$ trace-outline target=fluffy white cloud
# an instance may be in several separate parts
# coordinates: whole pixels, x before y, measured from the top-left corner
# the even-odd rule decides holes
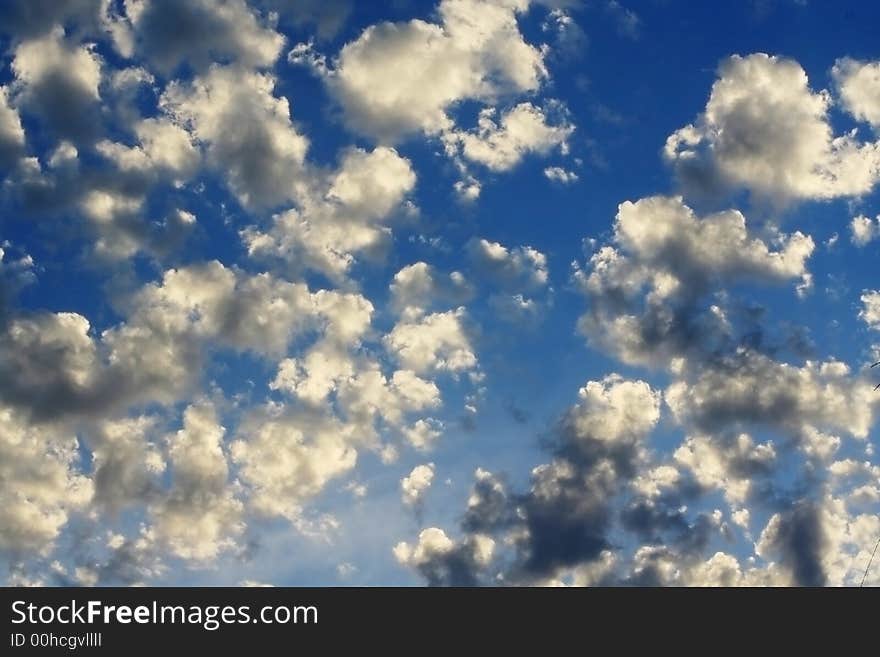
[[[525,246],[510,248],[485,239],[473,239],[466,245],[466,253],[472,265],[477,273],[502,289],[511,292],[532,292],[545,286],[548,281],[547,259],[545,255],[533,247]]]
[[[408,319],[414,319],[424,314],[429,309],[438,305],[456,305],[470,300],[474,293],[473,287],[460,272],[454,271],[447,275],[443,275],[432,266],[424,262],[418,262],[403,268],[396,273],[389,287],[391,295],[391,303],[396,312]]]
[[[70,313],[44,313],[12,318],[0,335],[0,372],[9,371],[0,388],[0,397],[42,418],[69,415],[94,416],[135,403],[173,403],[190,391],[201,375],[201,368],[208,351],[219,346],[269,357],[280,357],[295,334],[320,329],[334,340],[347,341],[361,332],[364,312],[368,323],[371,306],[365,300],[323,291],[312,294],[304,284],[286,282],[265,274],[249,276],[214,262],[166,271],[160,281],[146,285],[128,300],[125,310],[126,319],[93,339],[89,322],[81,315]]]
[[[424,530],[415,546],[400,542],[393,552],[401,563],[417,570],[432,584],[475,584],[486,578],[496,543],[514,549],[515,555],[494,581],[510,583],[544,584],[557,582],[564,573],[577,569],[582,579],[596,582],[609,575],[615,560],[607,534],[611,529],[613,500],[633,481],[646,460],[645,438],[659,422],[661,395],[643,381],[626,380],[616,374],[599,381],[590,381],[580,390],[578,402],[567,411],[558,426],[553,460],[533,468],[529,490],[520,494],[509,493],[502,479],[480,468],[475,473],[476,479],[462,520],[463,540],[455,542],[437,527]],[[490,549],[474,551],[481,544]]]
[[[547,123],[547,111],[526,102],[517,105],[503,114],[496,123],[497,109],[487,108],[481,111],[476,129],[472,131],[452,130],[444,133],[443,138],[448,153],[452,155],[459,154],[467,160],[481,164],[493,171],[507,171],[514,167],[529,153],[547,154],[556,147],[567,153],[566,141],[574,131],[574,127],[564,119],[553,125]]]
[[[465,324],[466,312],[463,306],[446,312],[430,314],[412,321],[404,320],[398,322],[390,333],[383,339],[386,349],[406,368],[418,373],[437,371],[461,372],[476,369],[477,361]]]
[[[32,425],[12,408],[0,405],[0,549],[18,557],[30,556],[48,551],[72,512],[86,508],[93,494],[92,481],[78,470],[79,446],[75,435],[62,428],[51,425]]]
[[[880,522],[875,513],[852,513],[843,499],[834,495],[833,491],[827,491],[816,501],[800,501],[787,510],[773,514],[760,535],[755,547],[756,554],[769,561],[778,559],[783,582],[787,584],[806,586],[855,586],[860,584],[880,527]],[[880,577],[874,570],[865,582],[876,584]]]
[[[341,281],[359,256],[378,258],[392,234],[386,222],[395,212],[412,208],[405,203],[406,195],[414,189],[416,178],[409,161],[390,148],[379,147],[369,152],[359,149],[351,149],[346,152],[338,169],[319,180],[299,195],[299,207],[276,215],[268,232],[252,227],[242,230],[242,237],[251,257],[281,261],[291,270],[311,269],[322,273],[335,281]]]
[[[758,196],[778,202],[802,199],[826,199],[867,194],[880,178],[880,144],[860,141],[854,133],[835,136],[828,118],[831,97],[827,91],[813,92],[804,71],[796,61],[755,53],[748,57],[733,56],[722,63],[705,110],[695,122],[673,133],[666,142],[665,156],[685,183],[696,191],[713,193],[724,188],[746,188]]]
[[[328,81],[331,91],[343,106],[347,123],[356,130],[383,141],[394,141],[407,134],[419,131],[437,135],[453,126],[446,110],[455,103],[469,99],[491,103],[500,96],[535,91],[546,76],[541,50],[524,41],[517,24],[517,14],[528,8],[529,0],[442,0],[437,10],[439,23],[429,23],[418,19],[405,23],[381,23],[368,27],[356,40],[344,45]]]
[[[289,103],[286,98],[273,95],[275,80],[272,75],[254,72],[237,66],[224,67],[213,65],[207,72],[187,84],[177,81],[170,83],[160,101],[161,107],[190,131],[195,138],[206,145],[208,160],[225,178],[228,185],[243,204],[250,208],[272,207],[296,199],[305,183],[305,159],[309,141],[297,131],[291,122]]]
[[[357,461],[356,439],[352,435],[352,428],[319,411],[286,412],[281,406],[268,406],[264,411],[254,413],[243,424],[239,431],[239,438],[231,444],[231,458],[239,467],[240,476],[249,494],[249,502],[253,509],[262,514],[282,516],[295,523],[301,521],[304,503],[319,493],[328,481],[351,470]]]
[[[740,434],[734,438],[724,441],[717,437],[703,436],[689,436],[674,453],[675,460],[692,471],[697,482],[703,487],[721,489],[730,504],[741,505],[746,502],[752,485],[751,477],[757,472],[768,471],[777,457],[772,441],[756,445],[748,434]]]
[[[101,141],[96,147],[99,152],[115,164],[118,169],[125,172],[154,172],[169,176],[176,182],[181,182],[192,176],[199,164],[199,155],[192,143],[189,135],[185,130],[165,119],[150,118],[138,121],[132,128],[138,140],[138,145],[129,147],[122,144],[109,141]]]
[[[859,247],[864,246],[878,237],[880,237],[880,214],[874,220],[864,215],[858,215],[851,220],[850,224],[850,228],[852,236],[852,243]]]
[[[161,283],[148,285],[135,297],[130,315],[125,322],[104,332],[100,338],[110,351],[110,366],[130,388],[130,393],[158,401],[171,401],[189,387],[198,375],[196,364],[202,361],[204,348],[209,341],[216,341],[238,350],[247,350],[266,355],[280,355],[296,331],[308,328],[317,316],[313,299],[305,285],[285,282],[267,275],[245,276],[214,262],[165,272]]]
[[[649,385],[643,381],[629,381],[613,373],[600,381],[591,381],[579,390],[577,404],[570,409],[568,418],[577,436],[607,443],[631,443],[638,440],[652,429],[659,420],[661,395],[651,389]]]
[[[414,467],[410,474],[400,480],[402,500],[406,505],[415,506],[421,503],[422,499],[432,484],[435,474],[434,463],[428,463]]]
[[[418,420],[410,426],[403,429],[404,437],[414,448],[423,450],[431,447],[442,434],[444,426],[442,422],[432,418]]]
[[[215,559],[221,551],[234,545],[235,538],[244,530],[242,519],[243,505],[236,497],[228,481],[229,469],[223,447],[224,428],[217,423],[216,412],[210,403],[189,406],[185,411],[183,428],[168,439],[168,455],[172,479],[171,486],[164,499],[151,510],[152,521],[151,534],[160,545],[166,546],[171,553],[184,559],[203,562]]]
[[[579,180],[578,174],[574,172],[558,166],[544,168],[544,174],[547,179],[556,182],[564,184],[571,184]]]
[[[872,330],[880,330],[880,291],[869,291],[864,292],[860,298],[863,306],[859,313],[859,318],[863,320]]]
[[[95,502],[104,510],[115,512],[129,506],[141,504],[153,498],[158,491],[158,478],[166,467],[165,459],[155,440],[157,419],[149,415],[130,418],[105,420],[88,433],[87,444],[92,453]]]
[[[857,119],[871,124],[876,130],[880,130],[880,61],[868,62],[863,62],[846,57],[838,60],[831,71],[842,103],[845,109]]]

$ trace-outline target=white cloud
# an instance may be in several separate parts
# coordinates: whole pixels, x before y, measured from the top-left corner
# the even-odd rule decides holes
[[[522,246],[510,248],[485,239],[473,239],[466,245],[466,253],[474,269],[479,275],[508,292],[533,292],[546,286],[548,282],[547,260],[545,254],[530,246]]]
[[[169,437],[168,456],[172,478],[170,490],[161,502],[152,509],[152,535],[173,554],[184,559],[202,562],[212,561],[225,549],[232,547],[236,537],[245,529],[242,519],[243,505],[236,497],[228,481],[229,469],[223,447],[224,428],[217,423],[216,412],[211,404],[190,405],[184,413],[184,424],[181,430]]]
[[[413,370],[417,374],[434,371],[448,371],[454,373],[472,370],[477,367],[477,360],[465,324],[466,312],[463,306],[446,312],[430,314],[413,321],[403,320],[397,323],[393,329],[383,340],[385,347],[405,368]]]
[[[410,474],[402,479],[400,483],[403,503],[409,506],[415,506],[421,503],[423,498],[433,481],[435,474],[434,463],[428,463],[414,467]]]
[[[293,522],[301,521],[304,503],[320,492],[328,481],[350,471],[356,463],[357,451],[352,445],[356,443],[351,434],[352,428],[318,411],[286,412],[280,406],[268,406],[265,410],[252,413],[239,430],[239,438],[231,444],[231,458],[239,466],[240,477],[249,493],[248,502],[257,513],[282,516]]]
[[[301,192],[298,198],[299,208],[288,210],[273,217],[272,226],[265,232],[252,226],[241,232],[250,256],[260,259],[278,260],[294,271],[310,269],[320,272],[337,282],[342,280],[360,256],[374,259],[380,256],[391,237],[391,229],[386,225],[391,216],[411,208],[404,199],[414,189],[416,178],[409,161],[390,148],[379,147],[369,152],[359,149],[350,149],[345,153],[338,169]]]
[[[863,320],[871,330],[880,330],[880,291],[868,290],[863,293],[860,298],[863,306],[859,313],[859,318]]]
[[[396,273],[390,286],[392,308],[406,319],[414,319],[424,314],[429,309],[438,305],[457,305],[470,300],[474,293],[474,289],[460,272],[454,271],[447,275],[443,275],[432,266],[424,262],[418,262],[403,268]]]
[[[832,73],[842,104],[847,111],[853,115],[856,119],[870,123],[875,130],[880,130],[880,61],[864,62],[845,57],[836,61]]]
[[[558,166],[544,168],[544,175],[549,180],[563,184],[571,184],[579,180],[578,174],[574,172]]]
[[[634,381],[626,380],[613,373],[600,381],[591,381],[579,390],[577,404],[570,409],[568,417],[577,436],[607,443],[631,443],[638,440],[652,429],[659,420],[661,395],[653,390],[643,381]]]
[[[305,183],[305,159],[309,142],[291,123],[289,103],[286,98],[274,96],[275,79],[272,75],[254,72],[237,66],[226,67],[214,66],[188,84],[176,81],[169,84],[160,101],[160,106],[177,121],[186,127],[196,139],[206,145],[208,160],[223,176],[232,191],[247,208],[273,207],[297,198]]]
[[[114,163],[119,170],[145,173],[154,171],[171,177],[175,182],[184,181],[194,174],[199,164],[199,155],[186,131],[166,119],[151,118],[138,121],[132,128],[138,139],[139,145],[130,147],[107,140],[96,144],[97,151]]]
[[[553,126],[547,123],[546,111],[527,102],[517,105],[503,114],[496,123],[497,109],[488,108],[481,111],[475,131],[451,130],[443,133],[443,140],[450,155],[459,154],[467,160],[484,165],[491,171],[506,171],[512,169],[527,155],[533,153],[545,155],[556,147],[567,153],[566,141],[574,131],[574,126],[563,119]]]
[[[685,183],[696,191],[714,193],[724,188],[746,188],[758,196],[777,202],[804,199],[828,199],[845,196],[858,196],[870,192],[880,177],[880,144],[860,141],[854,133],[835,136],[827,116],[832,100],[828,91],[811,91],[804,71],[796,61],[754,53],[748,57],[733,56],[722,63],[705,110],[694,123],[675,132],[666,141],[665,156]]]
[[[70,513],[85,509],[91,500],[93,489],[92,481],[78,470],[79,446],[74,433],[52,425],[31,425],[12,408],[0,405],[0,549],[19,557],[24,557],[47,552],[68,520]]]
[[[347,123],[356,130],[383,141],[394,141],[414,132],[436,135],[453,127],[447,111],[454,103],[469,99],[491,103],[501,96],[536,91],[546,76],[542,52],[524,40],[517,24],[517,14],[527,9],[529,0],[441,0],[437,10],[439,24],[416,20],[404,23],[381,23],[369,27],[355,40],[345,45],[336,60],[334,73],[327,79],[331,91],[343,106]]]
[[[722,441],[716,437],[704,436],[690,436],[674,451],[674,457],[677,462],[691,470],[700,485],[709,488],[717,488],[723,491],[726,499],[730,504],[740,506],[746,502],[752,485],[751,476],[756,472],[769,470],[776,458],[776,451],[771,441],[756,445],[748,434],[740,434],[730,441]]]
[[[403,429],[403,433],[405,438],[413,448],[424,450],[431,447],[442,434],[444,426],[442,422],[432,418],[420,419],[410,426]]]
[[[140,504],[154,496],[158,489],[158,478],[166,468],[165,458],[154,440],[157,419],[148,415],[130,418],[105,420],[88,433],[87,444],[92,453],[95,502],[105,510],[116,512],[127,507]]]
[[[864,215],[858,215],[852,219],[850,223],[851,237],[853,244],[859,247],[864,246],[878,237],[880,237],[880,214],[874,220]]]

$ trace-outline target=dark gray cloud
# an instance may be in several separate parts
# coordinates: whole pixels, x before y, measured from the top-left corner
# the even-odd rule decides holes
[[[337,35],[351,15],[354,5],[353,0],[257,0],[256,4],[267,10],[279,12],[279,21],[283,24],[289,21],[296,27],[309,26],[314,26],[320,39],[329,39]]]
[[[133,26],[136,53],[142,55],[159,73],[171,75],[184,65],[192,70],[202,70],[212,63],[237,62],[247,66],[269,66],[276,60],[285,39],[267,25],[265,19],[243,0],[190,0],[183,2],[172,0],[147,0],[143,7],[129,17]]]
[[[18,39],[42,36],[50,31],[57,25],[85,28],[93,28],[100,23],[102,0],[5,0],[0,7],[0,33]]]
[[[823,556],[827,548],[828,540],[821,517],[822,511],[816,504],[808,500],[803,500],[796,503],[789,509],[775,516],[766,530],[762,540],[765,545],[762,549],[779,555],[783,564],[791,571],[794,583],[801,586],[823,586],[827,584],[827,576],[823,564]]]

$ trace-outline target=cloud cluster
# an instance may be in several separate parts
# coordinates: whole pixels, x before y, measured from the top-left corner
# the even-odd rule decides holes
[[[736,209],[699,217],[678,197],[651,197],[620,205],[613,229],[613,245],[603,246],[591,256],[587,269],[575,268],[574,280],[588,299],[589,310],[579,321],[578,328],[595,344],[609,350],[626,363],[668,365],[675,359],[696,351],[711,352],[729,341],[733,329],[724,308],[711,300],[711,295],[719,286],[740,282],[779,284],[794,280],[807,287],[812,279],[805,265],[814,248],[813,239],[799,232],[777,236],[775,248],[748,230],[745,217]]]

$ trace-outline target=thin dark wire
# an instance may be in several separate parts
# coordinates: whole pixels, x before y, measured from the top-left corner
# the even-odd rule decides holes
[[[862,587],[868,574],[871,565],[874,557],[880,544],[880,538],[878,538],[877,542],[876,542],[870,558],[865,570],[863,577],[860,584],[860,588]]]

